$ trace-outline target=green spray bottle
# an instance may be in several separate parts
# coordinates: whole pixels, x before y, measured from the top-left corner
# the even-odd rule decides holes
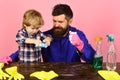
[[[103,59],[103,57],[101,53],[101,49],[102,37],[96,37],[95,39],[96,49],[96,53],[94,57],[93,65],[94,69],[102,69]]]

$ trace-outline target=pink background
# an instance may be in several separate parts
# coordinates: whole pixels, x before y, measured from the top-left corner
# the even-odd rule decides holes
[[[17,31],[21,28],[22,20],[23,15],[26,10],[31,9],[35,9],[41,12],[45,21],[45,25],[39,30],[43,31],[47,30],[51,28],[52,28],[52,18],[51,13],[53,6],[59,3],[65,3],[70,5],[74,13],[74,17],[72,25],[81,30],[84,31],[84,32],[90,43],[93,47],[95,50],[94,38],[97,36],[101,36],[103,37],[102,46],[101,50],[104,57],[104,61],[106,61],[107,43],[106,33],[107,34],[114,34],[115,38],[115,44],[117,57],[117,61],[120,62],[120,57],[119,59],[120,53],[120,31],[119,33],[120,27],[120,0],[1,0],[0,3],[0,44],[0,58],[4,56],[10,55],[10,54],[18,49],[17,47],[17,43],[15,42],[15,38]]]

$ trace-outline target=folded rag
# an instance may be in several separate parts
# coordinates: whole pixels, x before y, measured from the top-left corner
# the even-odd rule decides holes
[[[120,75],[115,71],[102,70],[99,70],[98,73],[100,75],[106,80],[120,80]]]
[[[56,77],[58,77],[58,74],[57,74],[53,71],[52,70],[48,72],[44,71],[37,71],[30,74],[30,77],[35,77],[41,80],[50,80]]]
[[[10,76],[8,80],[12,80],[13,77],[14,79],[15,80],[19,80],[24,79],[24,76],[21,74],[17,72],[17,66],[12,66],[14,67],[6,68],[5,70]]]

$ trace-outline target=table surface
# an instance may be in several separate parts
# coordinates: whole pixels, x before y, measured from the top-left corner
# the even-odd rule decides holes
[[[38,80],[38,79],[34,77],[30,77],[30,74],[36,71],[48,71],[52,70],[58,74],[60,76],[53,79],[51,80],[104,80],[98,73],[97,75],[97,71],[93,69],[92,65],[91,64],[79,63],[73,62],[75,63],[42,63],[44,62],[38,63],[23,63],[17,62],[15,63],[10,63],[9,65],[5,65],[3,69],[3,71],[6,67],[7,68],[14,66],[17,66],[18,70],[18,72],[25,76],[25,80]],[[120,63],[117,63],[117,67],[116,71],[120,74]],[[103,67],[103,69],[106,69],[105,64],[104,62]]]

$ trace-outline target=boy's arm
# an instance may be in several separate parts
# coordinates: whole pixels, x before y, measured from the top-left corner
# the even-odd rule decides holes
[[[37,44],[41,43],[41,40],[37,39],[30,38],[26,36],[26,34],[23,30],[19,30],[16,36],[16,42],[19,44],[25,43],[28,44]]]
[[[40,44],[41,42],[41,40],[37,39],[26,38],[25,41],[25,43],[30,44]]]

